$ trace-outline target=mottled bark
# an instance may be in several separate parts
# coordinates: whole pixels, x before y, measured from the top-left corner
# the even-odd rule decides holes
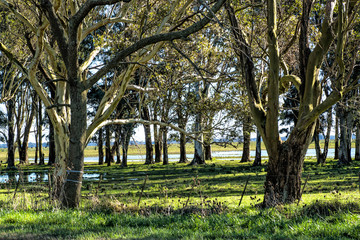
[[[7,158],[7,169],[11,169],[16,168],[15,165],[15,133],[14,129],[15,125],[14,120],[15,109],[15,105],[13,99],[11,99],[7,102],[6,107],[7,105],[7,111],[8,131],[7,150],[8,155]]]
[[[146,151],[146,157],[145,164],[152,164],[154,163],[153,156],[153,148],[151,134],[150,125],[144,124],[145,139]],[[150,120],[150,117],[148,107],[143,107],[142,112],[142,118],[145,120]]]
[[[340,136],[339,157],[338,164],[345,165],[346,165],[350,164],[351,160],[351,132],[352,124],[349,118],[350,113],[346,110],[344,105],[340,106],[339,107],[339,118]]]
[[[86,109],[87,100],[87,96],[86,91],[82,91],[78,84],[79,84],[78,79],[73,79],[70,83],[70,96],[72,101],[71,106],[71,120],[70,131],[71,135],[70,138],[68,162],[67,161],[66,172],[67,172],[66,177],[64,184],[64,189],[62,197],[62,205],[66,207],[74,208],[79,206],[81,196],[81,192],[82,180],[84,168],[84,151],[86,144],[87,113],[87,107]]]
[[[154,137],[154,141],[155,159],[155,163],[158,163],[162,161],[162,135],[158,125],[154,124],[153,127]],[[157,121],[158,119],[158,114],[159,108],[157,103],[154,108],[154,120]]]

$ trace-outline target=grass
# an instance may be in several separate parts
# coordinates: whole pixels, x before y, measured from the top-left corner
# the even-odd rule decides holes
[[[251,167],[251,163],[239,163],[239,158],[232,161],[218,160],[210,161],[204,166],[189,166],[185,164],[172,164],[165,166],[160,164],[148,165],[133,163],[127,168],[114,165],[109,167],[87,164],[84,173],[97,178],[86,178],[83,182],[81,208],[74,210],[62,210],[49,201],[47,182],[28,180],[29,173],[37,172],[40,180],[47,176],[48,166],[21,166],[20,173],[26,181],[20,181],[14,198],[17,180],[13,178],[9,182],[0,184],[0,239],[244,239],[359,239],[360,235],[359,172],[360,162],[353,162],[351,166],[339,167],[334,160],[330,160],[323,166],[317,166],[315,158],[308,158],[305,163],[303,177],[310,176],[301,202],[276,208],[261,210],[255,206],[262,201],[263,187],[267,166]],[[249,177],[249,183],[240,207],[238,206],[246,181]],[[139,206],[138,203],[146,175],[148,179]],[[97,179],[102,174],[102,182]]]
[[[212,145],[212,151],[238,151],[242,150],[242,143],[238,144],[232,145],[227,145],[226,147],[217,145]],[[145,145],[129,145],[128,155],[145,155],[146,153]],[[94,157],[98,156],[98,150],[96,146],[88,146],[85,150],[85,157]],[[179,144],[170,144],[168,150],[168,154],[179,154],[180,150]],[[0,161],[5,162],[7,158],[7,149],[3,148],[0,148]],[[194,146],[191,142],[186,145],[186,151],[190,154],[194,152]],[[28,153],[29,158],[34,158],[35,154],[35,148],[29,148]],[[49,152],[48,148],[43,148],[43,152],[47,158]],[[251,150],[255,150],[256,146],[254,141],[252,141],[250,147]],[[329,148],[334,148],[334,142],[332,139],[329,144]],[[311,149],[315,148],[314,143],[313,143],[308,147]],[[321,140],[319,145],[323,146],[325,140]],[[18,152],[16,152],[14,157],[18,158]],[[262,142],[262,149],[265,150],[264,144]],[[355,142],[353,142],[352,145],[355,146]]]

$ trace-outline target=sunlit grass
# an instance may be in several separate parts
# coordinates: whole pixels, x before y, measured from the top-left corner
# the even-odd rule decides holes
[[[234,161],[218,160],[210,161],[204,166],[189,166],[185,164],[172,163],[165,166],[161,164],[145,165],[141,163],[131,163],[128,168],[122,168],[118,165],[107,166],[103,165],[87,164],[85,168],[85,174],[98,174],[103,176],[101,183],[98,179],[84,179],[83,183],[81,207],[76,210],[62,210],[49,199],[48,182],[32,182],[20,181],[15,196],[16,180],[0,184],[0,239],[129,239],[246,239],[356,239],[360,237],[359,218],[360,209],[359,202],[360,197],[358,174],[360,163],[355,161],[349,166],[339,167],[335,160],[330,160],[323,166],[317,166],[314,157],[305,161],[303,176],[303,186],[308,175],[309,177],[301,202],[266,210],[259,209],[255,206],[263,200],[263,185],[266,174],[266,166],[251,167],[251,163],[239,163],[238,159]],[[37,172],[41,178],[48,173],[49,166],[21,166],[20,170],[26,180],[26,172]],[[249,181],[240,207],[238,206],[247,178]],[[139,204],[140,195],[146,176],[149,176]]]

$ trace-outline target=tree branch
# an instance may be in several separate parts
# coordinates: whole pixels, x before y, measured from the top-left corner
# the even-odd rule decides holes
[[[54,36],[57,41],[62,57],[66,65],[68,66],[68,45],[67,40],[65,36],[65,30],[64,30],[60,21],[55,12],[55,10],[52,4],[49,0],[41,0],[41,7],[47,17],[48,20],[51,26],[52,30]]]
[[[204,27],[211,21],[212,17],[212,13],[208,13],[206,17],[203,18],[194,24],[187,28],[181,31],[171,32],[158,34],[142,39],[125,49],[116,54],[114,58],[91,77],[87,80],[85,84],[85,88],[88,89],[92,86],[102,77],[110,70],[114,68],[129,55],[149,45],[164,41],[171,41],[177,39],[183,39],[196,32],[200,30]],[[218,0],[212,8],[212,12],[216,13],[221,7],[225,2],[227,0]]]
[[[104,26],[111,23],[116,23],[120,22],[127,23],[133,23],[134,21],[127,19],[125,19],[121,17],[116,17],[118,18],[107,18],[101,21],[100,21],[86,29],[81,33],[81,37],[80,41],[81,41],[87,36],[91,33],[103,26]]]

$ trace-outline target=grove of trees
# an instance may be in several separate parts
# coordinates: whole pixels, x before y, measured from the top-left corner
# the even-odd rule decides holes
[[[8,168],[15,167],[15,150],[18,149],[20,163],[28,164],[27,150],[30,134],[34,135],[37,142],[36,161],[44,165],[42,149],[45,128],[49,129],[48,140],[50,149],[49,164],[55,164],[55,178],[54,196],[65,207],[78,207],[80,202],[85,148],[90,141],[98,142],[99,164],[112,164],[116,153],[117,163],[127,167],[127,150],[135,128],[143,124],[147,154],[145,164],[159,162],[169,164],[167,151],[169,139],[180,142],[180,163],[202,164],[211,159],[211,144],[243,144],[242,162],[250,161],[250,147],[251,133],[257,133],[257,155],[254,165],[261,165],[260,144],[262,139],[269,156],[263,206],[267,207],[293,202],[301,198],[301,177],[306,151],[314,139],[319,164],[325,164],[330,136],[334,125],[335,143],[340,139],[338,156],[340,164],[350,164],[352,131],[356,128],[357,160],[360,160],[360,135],[358,113],[355,107],[358,101],[360,50],[360,2],[353,0],[329,1],[297,0],[240,1],[222,0],[211,1],[199,0],[146,1],[134,0],[0,0],[0,58],[1,100],[5,114],[0,114],[1,138],[8,146]],[[185,143],[194,141],[194,157],[187,160]],[[320,150],[319,133],[325,136],[325,148]],[[282,140],[281,132],[286,132],[286,140]]]

